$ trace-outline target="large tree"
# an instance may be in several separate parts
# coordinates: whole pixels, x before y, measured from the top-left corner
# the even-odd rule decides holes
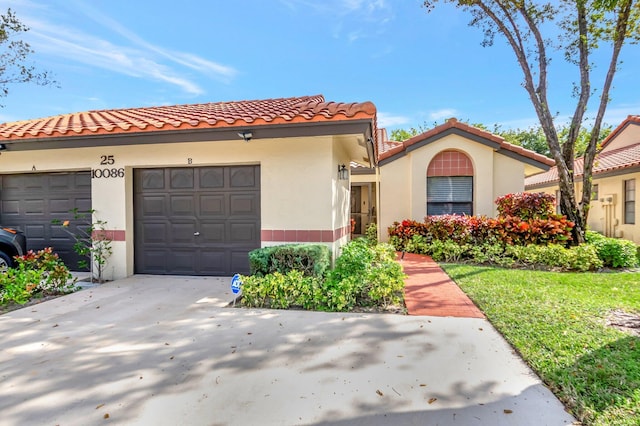
[[[19,38],[19,36],[29,30],[15,15],[11,8],[4,14],[0,14],[0,97],[8,96],[10,84],[31,82],[40,85],[56,84],[47,71],[38,71],[34,65],[28,62],[28,58],[33,52],[29,44]]]
[[[604,115],[609,99],[609,94],[619,61],[620,51],[625,44],[637,42],[640,38],[640,0],[561,0],[547,3],[524,0],[429,0],[422,2],[429,12],[438,3],[451,3],[470,13],[472,17],[470,25],[480,27],[484,34],[483,46],[491,46],[496,35],[503,38],[513,51],[524,78],[523,84],[536,113],[558,171],[562,213],[575,223],[573,235],[575,243],[583,243],[592,191],[592,171]],[[550,60],[558,49],[566,61],[576,66],[577,74],[574,90],[576,103],[566,136],[561,137],[554,122],[556,116],[549,102],[548,89],[548,76]],[[592,94],[596,97],[596,107],[590,136],[585,150],[582,194],[577,196],[575,189],[574,162],[576,143],[586,118],[585,114]],[[599,55],[608,55],[606,74],[597,92],[592,81],[592,56],[596,50]]]

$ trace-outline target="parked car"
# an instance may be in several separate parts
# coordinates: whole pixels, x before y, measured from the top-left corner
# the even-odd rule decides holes
[[[26,237],[22,231],[16,229],[5,227],[0,227],[0,272],[5,272],[10,267],[14,266],[13,256],[24,255],[26,252]]]

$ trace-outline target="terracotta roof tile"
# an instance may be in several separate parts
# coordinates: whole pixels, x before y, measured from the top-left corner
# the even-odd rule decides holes
[[[473,126],[459,122],[456,118],[451,118],[445,123],[416,136],[406,140],[398,145],[389,145],[380,150],[379,161],[393,156],[405,150],[410,146],[442,133],[450,129],[455,128],[497,143],[503,149],[534,160],[545,165],[550,166],[555,164],[554,160],[530,150],[509,143],[499,136]]]
[[[0,140],[47,139],[45,138],[84,136],[129,132],[133,133],[183,129],[233,127],[309,122],[335,121],[376,118],[376,108],[371,102],[357,103],[326,102],[322,95],[272,99],[151,107],[92,111],[67,114],[45,118],[0,124]]]
[[[637,166],[640,166],[640,143],[631,145],[608,151],[604,151],[597,155],[594,162],[593,173],[594,176],[605,173]],[[528,188],[538,186],[544,186],[558,181],[558,173],[556,167],[552,167],[549,171],[531,176],[525,179],[525,187]],[[583,170],[584,158],[582,157],[574,161],[574,174],[576,178],[583,175]]]

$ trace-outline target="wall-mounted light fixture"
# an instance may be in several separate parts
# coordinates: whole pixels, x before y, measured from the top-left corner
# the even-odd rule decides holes
[[[241,131],[243,132],[239,132],[236,134],[246,142],[248,142],[252,139],[253,135],[251,131]]]
[[[4,143],[0,143],[0,151],[3,151],[7,149],[7,147]]]
[[[341,180],[348,180],[349,176],[349,172],[345,165],[343,163],[342,165],[338,165],[338,179]]]

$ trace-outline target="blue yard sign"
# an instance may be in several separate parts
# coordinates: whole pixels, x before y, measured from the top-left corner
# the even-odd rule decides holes
[[[236,274],[232,277],[231,282],[231,289],[234,294],[238,294],[240,292],[242,283],[241,278],[239,274]]]

